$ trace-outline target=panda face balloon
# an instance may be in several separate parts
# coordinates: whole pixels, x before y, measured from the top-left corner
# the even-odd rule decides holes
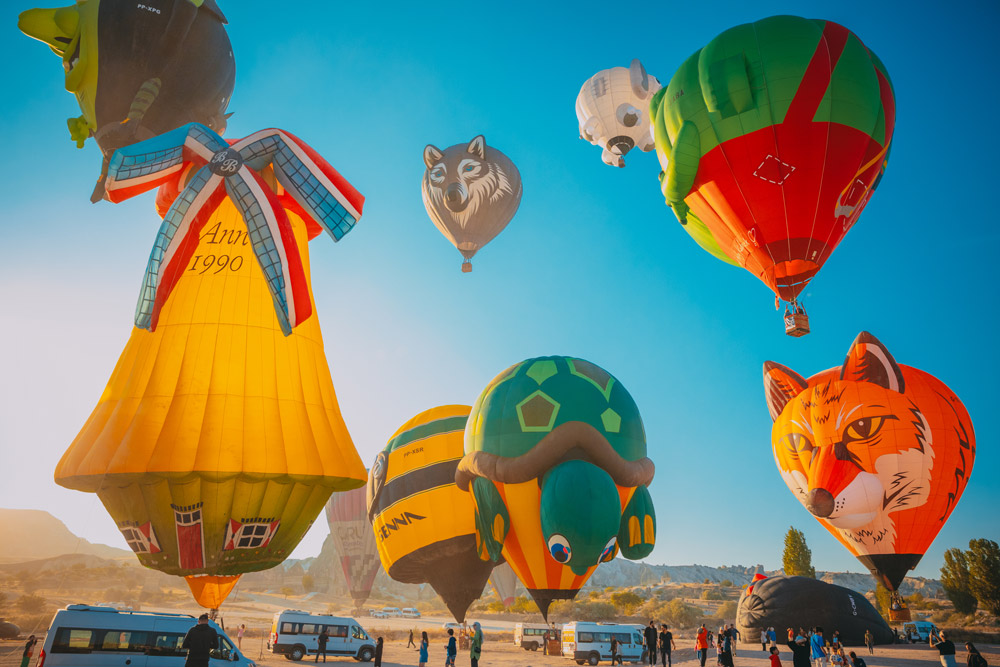
[[[656,78],[648,75],[639,60],[634,59],[629,68],[616,67],[598,72],[584,83],[576,99],[576,111],[579,123],[580,137],[602,148],[602,160],[608,165],[624,167],[624,155],[634,148],[647,152],[654,148],[649,111],[649,100],[662,86]]]

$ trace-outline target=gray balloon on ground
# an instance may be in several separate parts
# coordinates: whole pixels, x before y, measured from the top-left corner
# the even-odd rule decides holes
[[[471,272],[471,258],[507,226],[518,208],[522,193],[521,177],[517,168],[507,156],[495,148],[487,146],[483,135],[478,135],[467,144],[454,145],[442,151],[433,145],[426,146],[423,155],[426,168],[422,183],[423,200],[429,216],[439,230],[462,254],[465,259],[462,266],[462,272]]]
[[[876,644],[893,643],[893,632],[875,608],[860,592],[811,578],[795,576],[774,576],[757,581],[744,592],[738,604],[736,625],[744,638],[757,638],[763,628],[774,627],[780,643],[786,642],[788,627],[798,632],[799,627],[807,629],[817,626],[823,627],[825,639],[829,640],[835,630],[840,632],[841,643],[847,646],[863,646],[865,630],[871,630]]]

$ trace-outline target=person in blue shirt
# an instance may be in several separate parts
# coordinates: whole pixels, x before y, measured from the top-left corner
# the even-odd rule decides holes
[[[449,629],[447,633],[449,637],[446,650],[446,667],[454,667],[457,655],[457,647],[456,640],[453,629]]]
[[[828,651],[823,635],[823,629],[817,625],[810,639],[811,657],[813,667],[826,667]]]
[[[425,667],[428,660],[428,656],[429,642],[427,632],[423,631],[421,637],[421,641],[419,647],[419,667]]]

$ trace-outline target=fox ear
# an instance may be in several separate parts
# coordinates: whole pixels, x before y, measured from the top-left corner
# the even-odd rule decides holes
[[[470,142],[467,148],[467,151],[482,160],[486,160],[485,153],[485,139],[483,135],[478,135]]]
[[[841,371],[841,380],[869,382],[900,393],[904,393],[905,387],[904,379],[900,369],[893,357],[882,343],[870,333],[863,331],[858,336],[852,345],[847,355]]]
[[[772,420],[776,420],[789,401],[806,389],[808,385],[807,381],[798,374],[784,366],[771,361],[766,361],[763,368],[763,374],[765,397]]]
[[[427,145],[424,150],[423,155],[424,161],[427,168],[432,168],[434,164],[438,162],[443,157],[443,153],[439,149],[432,145]]]

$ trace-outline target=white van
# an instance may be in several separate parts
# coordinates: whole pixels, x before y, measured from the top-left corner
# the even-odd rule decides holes
[[[572,622],[563,625],[562,636],[562,654],[575,660],[579,664],[598,665],[601,660],[611,660],[611,639],[613,635],[619,642],[618,653],[624,661],[637,662],[642,659],[643,649],[643,634],[636,626],[604,623],[582,622]]]
[[[914,622],[908,622],[903,624],[903,640],[913,643],[917,642],[924,643],[929,642],[931,632],[938,634],[939,632],[936,626],[932,622],[919,621]]]
[[[544,624],[530,623],[515,623],[514,635],[513,644],[526,650],[536,651],[543,646],[545,633],[548,632],[550,639],[560,640],[560,630],[554,627],[550,627]]]
[[[355,619],[351,618],[322,615],[314,615],[304,611],[287,609],[274,614],[267,647],[272,653],[283,655],[289,659],[297,661],[310,654],[316,654],[318,650],[318,637],[325,628],[329,638],[326,647],[326,655],[331,656],[347,656],[363,662],[372,661],[375,651],[375,642]]]
[[[404,618],[421,618],[421,613],[415,608],[403,608],[401,611],[401,616]]]
[[[387,606],[383,607],[381,611],[384,613],[386,617],[401,617],[402,613],[400,609],[396,607],[391,607]]]
[[[58,667],[62,666],[87,667],[183,667],[188,651],[181,647],[185,634],[199,621],[192,615],[117,610],[111,607],[74,604],[56,612],[47,633],[35,667]],[[219,634],[219,647],[212,651],[209,663],[212,667],[235,665],[242,667],[255,667],[255,663],[244,657],[220,627],[210,620],[209,625]]]

